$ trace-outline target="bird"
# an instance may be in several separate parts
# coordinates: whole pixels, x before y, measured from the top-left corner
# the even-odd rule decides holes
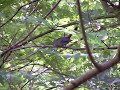
[[[69,36],[62,37],[54,40],[53,45],[53,46],[58,47],[63,47],[67,45],[71,40],[70,39],[72,35],[72,34],[67,35]]]

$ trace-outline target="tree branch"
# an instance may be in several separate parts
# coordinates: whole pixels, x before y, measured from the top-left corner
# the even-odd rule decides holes
[[[29,41],[26,40],[37,28],[40,24],[38,24],[28,33],[29,34],[25,36],[27,37],[25,37],[21,40],[17,42],[9,48],[3,52],[2,53],[0,56],[1,58],[7,53],[13,50],[14,49],[15,49],[29,42],[30,40],[31,42],[31,39],[27,40]],[[59,0],[52,8],[44,17],[45,20],[49,15],[50,15],[60,2],[62,0]],[[35,39],[38,37],[34,37],[36,38],[32,38],[32,40]],[[48,32],[50,32],[49,30]],[[53,31],[53,30],[52,29],[52,31]],[[44,33],[44,35],[45,35],[45,34]]]
[[[100,0],[101,3],[103,8],[106,12],[112,12],[114,10],[111,8],[110,7],[107,2],[108,1]]]
[[[13,16],[11,18],[1,25],[0,24],[0,29],[2,27],[11,21],[17,14],[24,6],[31,4],[37,1],[40,1],[38,0],[34,0],[22,6],[20,6]]]
[[[92,55],[89,45],[87,41],[87,37],[85,31],[84,24],[82,19],[82,15],[81,8],[79,0],[77,0],[78,12],[80,21],[81,31],[82,29],[83,38],[85,45],[86,50],[88,54],[90,60],[97,69],[100,70],[100,65],[95,61],[93,56]]]
[[[78,87],[78,86],[82,84],[93,77],[100,73],[100,71],[96,68],[94,68],[90,70],[78,78],[70,82],[72,83],[67,86],[63,88],[65,89],[63,90],[73,90]],[[110,68],[111,67],[112,67],[118,63],[120,62],[120,45],[118,48],[118,52],[114,58],[105,62],[102,64],[101,65],[102,69],[101,67],[101,72],[102,72]]]
[[[78,48],[69,46],[59,47],[55,47],[52,45],[36,45],[38,46],[34,45],[36,46],[25,46],[12,50],[14,51],[23,49],[32,48],[39,48],[37,47],[42,48],[58,48],[69,49],[73,49],[71,50],[77,51],[86,50],[86,48]],[[104,50],[109,49],[113,50],[117,49],[117,46],[110,46],[108,47],[103,47],[93,48],[93,50]]]

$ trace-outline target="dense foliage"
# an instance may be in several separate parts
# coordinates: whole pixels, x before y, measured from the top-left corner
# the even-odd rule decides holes
[[[21,90],[19,89],[27,90],[61,90],[65,86],[72,80],[80,76],[87,71],[94,67],[89,60],[88,55],[85,49],[84,41],[82,36],[81,27],[79,23],[79,18],[77,8],[76,0],[62,0],[46,18],[46,16],[51,9],[59,0],[34,0],[36,1],[28,0],[0,0],[0,54],[4,54],[2,53],[10,48],[12,48],[0,58],[0,90]],[[81,0],[81,5],[82,11],[84,24],[88,42],[90,47],[92,51],[92,54],[98,63],[102,63],[114,57],[116,53],[117,47],[120,42],[120,28],[119,18],[113,17],[118,12],[110,13],[106,12],[103,8],[100,0]],[[78,90],[118,90],[120,87],[120,65],[115,66],[103,72],[78,87]],[[54,47],[52,44],[55,38],[56,39],[70,34],[72,34],[71,41],[66,47]],[[117,2],[117,0],[112,0],[113,2]],[[34,31],[31,33],[29,32]],[[15,43],[20,42],[17,44]]]

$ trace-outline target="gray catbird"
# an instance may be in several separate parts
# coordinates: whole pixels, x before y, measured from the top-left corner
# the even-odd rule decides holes
[[[53,45],[53,46],[60,47],[66,46],[71,40],[69,39],[71,38],[72,34],[67,35],[69,36],[62,37],[54,40]]]

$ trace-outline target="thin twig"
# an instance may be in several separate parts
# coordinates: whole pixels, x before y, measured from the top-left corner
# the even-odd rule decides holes
[[[33,46],[26,46],[14,49],[13,51],[24,49],[33,48],[38,48],[38,47],[43,49],[44,48],[60,48],[67,49],[71,49],[75,51],[87,50],[85,49],[87,48],[78,48],[70,46],[59,47],[55,47],[52,45],[36,45],[38,46],[35,45]],[[92,49],[95,50],[104,50],[108,49],[115,50],[117,49],[117,46],[110,46],[108,47],[97,47]]]
[[[37,1],[40,1],[38,0],[34,0],[24,5],[20,6],[13,16],[8,20],[0,26],[0,29],[2,27],[11,21],[17,14],[24,6],[31,4]]]

